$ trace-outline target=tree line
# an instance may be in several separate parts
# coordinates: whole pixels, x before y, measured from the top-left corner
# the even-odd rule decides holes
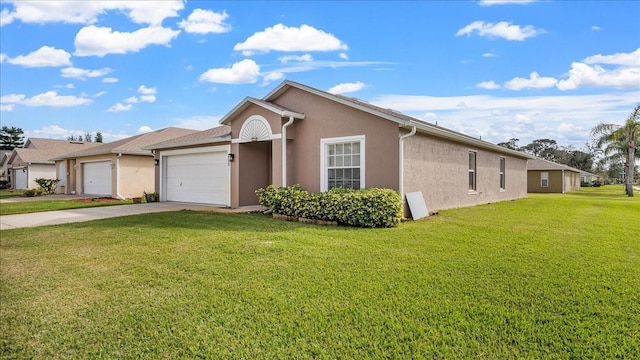
[[[498,143],[498,145],[510,149],[524,152],[543,159],[562,164],[585,171],[603,175],[615,179],[624,179],[626,195],[634,197],[633,183],[637,172],[636,159],[640,159],[640,103],[632,111],[622,125],[610,123],[599,123],[590,132],[591,137],[590,142],[586,144],[586,151],[577,150],[570,146],[559,146],[555,140],[549,139],[537,139],[524,146],[518,146],[519,139],[513,138],[505,142]]]
[[[22,129],[17,127],[11,127],[3,126],[0,130],[0,150],[12,150],[15,148],[20,148],[24,147],[24,133]],[[72,135],[66,138],[70,141],[92,142],[103,143],[103,136],[101,132],[96,132],[94,137],[92,134],[88,133],[83,136],[76,136]]]

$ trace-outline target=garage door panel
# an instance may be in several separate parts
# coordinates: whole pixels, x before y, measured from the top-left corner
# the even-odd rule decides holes
[[[110,161],[100,161],[102,162],[83,163],[83,192],[86,194],[112,196],[112,169]]]
[[[14,188],[17,189],[26,189],[28,188],[27,179],[27,175],[26,171],[23,171],[23,169],[16,169],[15,172],[15,184]]]
[[[166,165],[165,172],[166,201],[172,201],[202,203],[224,205],[229,205],[229,170],[226,151],[213,152],[166,156],[165,161]]]

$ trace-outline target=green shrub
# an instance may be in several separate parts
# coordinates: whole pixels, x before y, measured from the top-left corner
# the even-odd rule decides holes
[[[52,194],[55,192],[57,185],[61,180],[59,179],[36,178],[35,181],[39,186],[39,187],[43,193],[48,194]]]
[[[28,189],[23,192],[24,196],[29,197],[33,197],[41,195],[42,193],[40,189]]]
[[[275,213],[289,216],[300,217],[317,220],[336,221],[341,224],[358,227],[392,227],[397,225],[402,217],[402,202],[398,193],[393,190],[374,188],[359,190],[335,188],[323,193],[311,193],[302,189],[299,185],[277,188],[272,185],[256,191],[260,204],[270,209]]]

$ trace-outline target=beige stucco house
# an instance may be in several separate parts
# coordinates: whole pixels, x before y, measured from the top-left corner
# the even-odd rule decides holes
[[[527,160],[530,156],[443,128],[402,114],[351,98],[332,94],[293,81],[284,81],[262,99],[247,97],[220,120],[224,126],[146,147],[154,151],[159,163],[157,189],[162,201],[184,201],[215,204],[232,207],[257,204],[256,189],[269,185],[282,186],[297,184],[310,191],[325,191],[333,187],[369,188],[374,187],[391,188],[403,194],[421,191],[429,211],[521,198],[527,195]]]
[[[194,130],[171,127],[104,144],[84,150],[67,154],[54,158],[57,177],[64,180],[66,186],[59,191],[66,194],[81,194],[119,198],[123,199],[142,196],[145,191],[150,192],[155,189],[155,173],[156,163],[152,152],[142,148],[149,145],[196,132],[198,131]]]
[[[527,175],[527,186],[528,192],[535,193],[563,193],[580,190],[580,176],[581,170],[577,169],[561,164],[542,159],[537,158],[528,160]]]
[[[11,188],[18,189],[38,188],[35,179],[39,178],[54,179],[61,179],[61,181],[58,185],[58,189],[63,188],[65,184],[61,178],[57,177],[55,164],[52,158],[68,153],[91,148],[97,146],[97,143],[80,142],[64,140],[47,139],[39,138],[28,138],[23,148],[15,148],[10,153],[6,153],[0,160],[4,171],[11,184]]]

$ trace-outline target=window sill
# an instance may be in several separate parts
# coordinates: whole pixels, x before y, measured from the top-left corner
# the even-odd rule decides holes
[[[501,194],[502,193],[507,192],[507,190],[505,189],[500,189]]]
[[[479,195],[479,192],[478,192],[474,190],[469,190],[468,193],[470,195]]]

